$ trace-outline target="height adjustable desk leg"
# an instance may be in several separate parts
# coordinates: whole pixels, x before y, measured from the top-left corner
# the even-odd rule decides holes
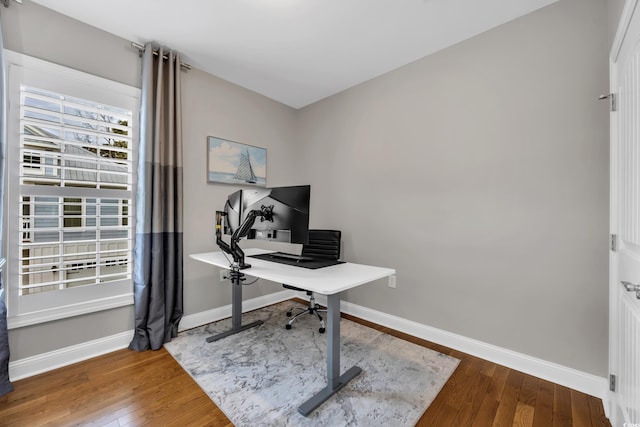
[[[206,342],[210,343],[251,328],[263,324],[262,320],[255,321],[246,325],[242,325],[242,283],[232,283],[232,326],[230,330],[206,338]]]
[[[317,393],[298,408],[300,414],[307,416],[355,377],[363,371],[360,367],[354,366],[347,370],[344,374],[340,375],[340,293],[327,296],[327,316],[328,320],[327,327],[327,386]]]

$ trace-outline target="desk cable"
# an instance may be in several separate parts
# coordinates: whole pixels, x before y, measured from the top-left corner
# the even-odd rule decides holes
[[[256,278],[254,281],[247,283],[242,283],[242,285],[246,285],[245,286],[254,284],[255,283],[259,280],[260,280],[260,278]],[[222,252],[222,253],[225,257],[231,266],[232,263],[233,264],[231,260],[229,258],[225,252]]]

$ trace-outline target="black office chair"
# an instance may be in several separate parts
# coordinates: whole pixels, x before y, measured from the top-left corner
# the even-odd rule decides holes
[[[337,261],[340,257],[341,231],[337,230],[309,230],[308,243],[303,245],[302,251],[301,255],[310,257],[314,259],[333,260]],[[318,313],[328,311],[325,309],[321,309],[316,303],[313,292],[300,288],[289,285],[283,284],[285,288],[298,291],[306,292],[310,298],[309,302],[309,306],[305,308],[297,306],[290,308],[286,313],[287,317],[292,317],[286,325],[286,329],[291,329],[293,322],[301,316],[309,314],[318,316],[321,325],[318,332],[325,333],[325,323],[323,317]],[[294,316],[293,311],[301,311]]]

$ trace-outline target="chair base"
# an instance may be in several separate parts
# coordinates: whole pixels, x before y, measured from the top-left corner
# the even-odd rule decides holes
[[[325,322],[323,318],[319,313],[325,312],[326,314],[327,310],[319,307],[316,303],[313,295],[310,296],[309,306],[307,308],[296,306],[290,308],[286,313],[287,317],[292,317],[288,322],[285,328],[288,330],[292,328],[292,324],[300,317],[306,315],[315,315],[319,319],[320,323],[319,333],[323,333],[326,331],[326,327]],[[294,311],[301,311],[294,315],[293,314]]]

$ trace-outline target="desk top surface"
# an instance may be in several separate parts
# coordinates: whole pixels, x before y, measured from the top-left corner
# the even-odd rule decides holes
[[[277,263],[250,257],[250,256],[273,251],[257,249],[244,249],[246,257],[245,262],[251,264],[251,268],[241,270],[245,275],[290,285],[321,294],[330,295],[379,279],[395,274],[394,269],[351,263],[344,263],[318,269],[309,269]],[[189,255],[193,259],[225,269],[229,268],[229,261],[221,251]]]

